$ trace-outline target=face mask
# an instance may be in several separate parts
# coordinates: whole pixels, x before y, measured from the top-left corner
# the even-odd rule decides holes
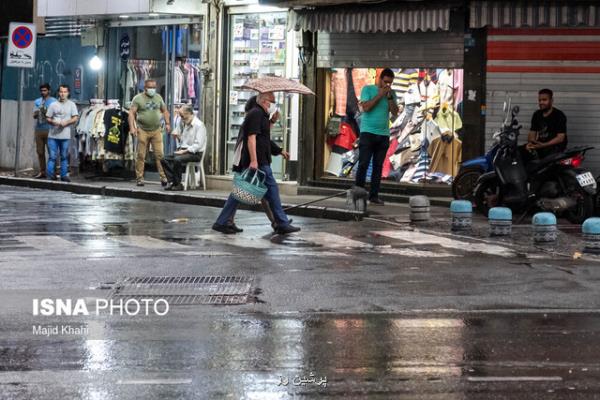
[[[148,88],[146,91],[147,95],[151,97],[153,97],[156,93],[156,89],[154,88]]]
[[[273,115],[277,110],[278,109],[276,104],[274,103],[270,103],[268,111],[269,115]]]

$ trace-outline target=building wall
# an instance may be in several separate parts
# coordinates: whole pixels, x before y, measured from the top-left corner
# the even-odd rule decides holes
[[[554,90],[555,106],[567,115],[567,133],[570,146],[590,145],[598,148],[587,153],[584,165],[596,174],[600,174],[600,112],[600,29],[490,29],[488,33],[487,66],[487,92],[486,145],[490,147],[493,132],[500,128],[503,116],[502,105],[507,97],[511,97],[513,105],[519,105],[521,110],[518,118],[523,127],[521,131],[521,142],[526,140],[533,112],[538,109],[537,101],[538,91],[543,88]]]
[[[94,54],[94,47],[81,47],[79,36],[68,38],[38,38],[36,53],[36,68],[25,70],[24,89],[24,101],[21,110],[21,147],[19,169],[37,168],[34,140],[34,121],[32,117],[33,100],[39,96],[39,85],[46,82],[50,83],[54,92],[60,84],[68,84],[71,88],[72,99],[76,101],[87,102],[94,94],[97,78],[97,74],[89,69],[87,62]],[[18,102],[18,70],[14,68],[3,68],[0,95],[1,100],[0,117],[0,168],[13,168],[16,145]],[[83,76],[81,92],[77,94],[74,89],[74,70],[80,66],[83,70]],[[2,44],[6,49],[6,40]]]

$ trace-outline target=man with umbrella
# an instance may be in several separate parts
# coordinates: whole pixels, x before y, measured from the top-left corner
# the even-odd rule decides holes
[[[300,231],[299,227],[292,226],[282,207],[277,184],[270,166],[273,153],[270,136],[270,126],[278,116],[274,94],[270,91],[261,93],[257,96],[257,106],[248,112],[243,122],[241,131],[243,143],[240,161],[238,165],[241,170],[248,168],[256,170],[260,169],[265,175],[265,183],[267,190],[265,197],[273,213],[275,221],[275,232],[282,235]],[[213,225],[212,229],[225,234],[235,234],[236,230],[229,222],[237,209],[238,201],[230,194],[217,220]]]

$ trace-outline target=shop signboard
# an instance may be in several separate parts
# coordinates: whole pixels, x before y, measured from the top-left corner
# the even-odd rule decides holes
[[[75,94],[81,94],[82,86],[82,77],[83,71],[82,67],[77,67],[74,71],[74,90]]]

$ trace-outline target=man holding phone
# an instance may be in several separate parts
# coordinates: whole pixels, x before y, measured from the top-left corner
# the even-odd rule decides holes
[[[356,175],[356,186],[364,188],[369,164],[373,158],[373,165],[369,198],[371,204],[380,205],[385,203],[378,197],[383,165],[389,145],[390,129],[389,130],[390,112],[395,118],[399,111],[395,92],[391,88],[395,76],[391,69],[387,68],[381,72],[378,84],[365,86],[361,92],[360,105],[362,110],[359,145],[359,163]]]

